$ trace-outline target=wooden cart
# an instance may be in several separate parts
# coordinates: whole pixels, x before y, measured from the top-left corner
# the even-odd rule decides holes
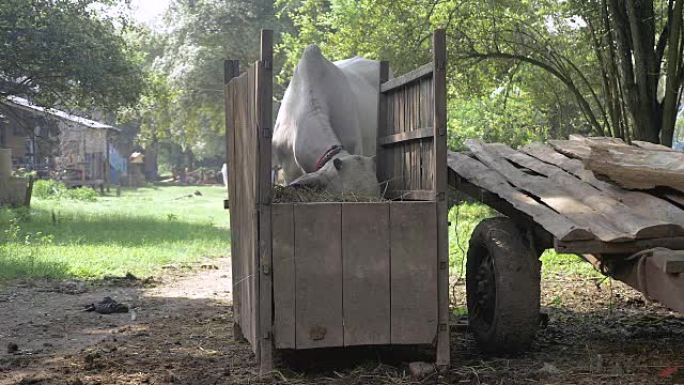
[[[377,173],[386,184],[386,195],[391,201],[371,203],[338,202],[318,203],[272,203],[271,163],[272,107],[272,31],[262,31],[260,59],[240,75],[238,61],[225,62],[227,149],[228,154],[234,313],[236,330],[248,340],[260,362],[262,373],[272,370],[274,351],[369,345],[430,345],[435,346],[437,365],[449,365],[448,302],[448,274],[446,132],[446,99],[445,78],[446,56],[445,32],[440,30],[433,35],[433,61],[401,77],[388,79],[389,63],[381,63]]]
[[[578,159],[590,151],[589,139],[577,137],[567,141],[553,141],[549,144],[536,143],[514,150],[503,144],[487,144],[476,141],[467,141],[468,153],[448,153],[449,183],[452,187],[490,206],[506,216],[485,220],[476,227],[471,238],[467,264],[467,298],[471,328],[483,349],[497,351],[524,349],[532,340],[539,322],[540,265],[538,258],[545,249],[553,248],[558,252],[579,254],[605,274],[622,281],[674,310],[684,311],[684,257],[679,250],[684,250],[684,194],[671,191],[630,191],[596,178]],[[630,147],[613,139],[601,138],[623,148]]]

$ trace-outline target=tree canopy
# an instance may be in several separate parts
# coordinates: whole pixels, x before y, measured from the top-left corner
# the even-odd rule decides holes
[[[451,65],[449,74],[450,88],[451,133],[456,145],[463,133],[515,142],[549,136],[563,136],[571,132],[639,139],[670,144],[681,97],[683,76],[682,55],[682,1],[666,0],[571,0],[491,0],[479,2],[464,0],[279,0],[277,4],[283,15],[294,23],[295,31],[284,36],[281,48],[288,61],[281,78],[286,78],[304,44],[319,43],[330,57],[337,58],[359,54],[372,58],[389,59],[396,71],[401,72],[427,60],[430,31],[437,27],[447,28]]]
[[[144,86],[144,76],[139,61],[139,52],[125,40],[125,21],[106,16],[99,12],[102,1],[85,0],[4,0],[0,4],[0,87],[0,97],[19,95],[27,96],[46,106],[67,105],[88,108],[95,107],[110,110],[135,104]]]

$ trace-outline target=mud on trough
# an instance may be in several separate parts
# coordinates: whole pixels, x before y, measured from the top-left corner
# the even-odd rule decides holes
[[[257,364],[248,344],[234,341],[231,308],[230,262],[227,258],[198,264],[168,267],[162,277],[149,280],[131,279],[111,279],[85,284],[73,281],[49,281],[35,280],[11,282],[0,289],[0,384],[249,384],[272,383],[295,384],[676,384],[684,384],[684,318],[657,305],[646,303],[639,293],[619,283],[584,278],[548,277],[543,281],[543,304],[548,320],[531,351],[525,354],[506,357],[488,357],[479,353],[463,322],[454,316],[451,336],[453,365],[449,371],[416,378],[409,373],[408,362],[422,352],[389,352],[376,349],[358,349],[350,352],[330,351],[285,357],[272,379],[259,379]],[[104,315],[83,311],[85,305],[99,301],[106,295],[129,306],[130,312]],[[452,300],[458,309],[463,300],[464,284],[455,282]]]

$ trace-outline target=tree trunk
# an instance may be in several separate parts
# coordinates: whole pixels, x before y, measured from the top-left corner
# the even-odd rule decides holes
[[[668,44],[667,61],[666,86],[665,95],[662,106],[662,112],[663,116],[661,130],[661,143],[669,147],[671,147],[679,104],[679,91],[680,89],[679,78],[681,58],[681,51],[680,47],[681,41],[682,16],[683,10],[684,0],[677,0],[672,14]]]

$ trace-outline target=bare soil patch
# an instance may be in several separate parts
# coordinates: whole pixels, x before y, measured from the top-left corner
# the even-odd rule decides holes
[[[302,384],[684,384],[684,318],[657,305],[645,302],[639,294],[623,285],[582,278],[555,277],[544,279],[542,302],[549,317],[547,326],[538,333],[538,341],[530,352],[518,356],[494,357],[481,355],[462,322],[452,329],[452,366],[449,371],[419,379],[410,376],[408,364],[412,356],[378,349],[362,349],[349,352],[325,351],[291,357],[271,379],[260,379],[255,359],[248,344],[234,341],[232,324],[229,259],[222,259],[189,266],[171,266],[163,277],[155,280],[113,279],[87,284],[75,282],[36,281],[10,282],[0,290],[0,384],[244,384],[277,383]],[[104,315],[82,311],[85,305],[101,301],[106,295],[129,306],[131,312]],[[463,284],[454,287],[455,302],[463,301]],[[7,349],[15,343],[17,349]]]

